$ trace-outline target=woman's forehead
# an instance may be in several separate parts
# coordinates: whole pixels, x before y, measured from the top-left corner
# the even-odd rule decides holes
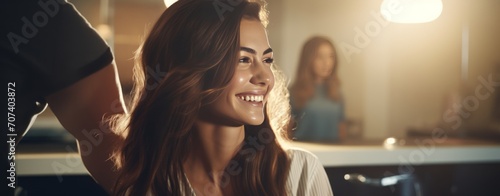
[[[258,53],[261,54],[265,51],[270,48],[266,30],[261,22],[257,20],[254,20],[242,19],[240,27],[240,46],[243,47],[250,48],[254,50]]]

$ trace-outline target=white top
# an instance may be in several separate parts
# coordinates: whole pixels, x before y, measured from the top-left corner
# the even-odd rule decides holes
[[[290,170],[286,184],[287,190],[289,196],[329,196],[333,195],[331,187],[327,175],[323,166],[319,161],[317,157],[310,152],[303,149],[297,148],[291,148],[286,151],[290,157],[291,161]],[[196,196],[195,192],[189,183],[190,191],[188,189],[184,195],[187,196]]]
[[[333,195],[329,180],[326,173],[324,168],[319,161],[317,157],[310,152],[299,148],[292,148],[287,151],[291,159],[291,164],[289,176],[286,185],[289,191],[289,195],[298,196],[328,196]]]

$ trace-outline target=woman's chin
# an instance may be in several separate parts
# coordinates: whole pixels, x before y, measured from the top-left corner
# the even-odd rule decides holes
[[[252,118],[248,120],[247,120],[246,124],[248,125],[252,125],[255,126],[260,125],[264,122],[264,118],[262,117],[254,117],[256,118]]]

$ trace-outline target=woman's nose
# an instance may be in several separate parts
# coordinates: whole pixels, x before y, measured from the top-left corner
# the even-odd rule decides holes
[[[253,75],[250,81],[250,82],[256,85],[262,86],[271,85],[273,81],[273,74],[269,65],[265,65],[265,64],[261,62],[257,62],[253,67],[253,71],[252,69]]]

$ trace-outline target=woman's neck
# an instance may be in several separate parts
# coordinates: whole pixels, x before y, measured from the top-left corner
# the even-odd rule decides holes
[[[195,184],[204,183],[202,184],[212,183],[217,187],[220,183],[221,177],[224,173],[224,170],[231,160],[241,147],[245,136],[244,130],[244,126],[236,127],[221,126],[202,121],[195,122],[193,133],[191,150],[184,164],[184,170],[193,186],[198,186]],[[194,182],[195,178],[198,183]]]

